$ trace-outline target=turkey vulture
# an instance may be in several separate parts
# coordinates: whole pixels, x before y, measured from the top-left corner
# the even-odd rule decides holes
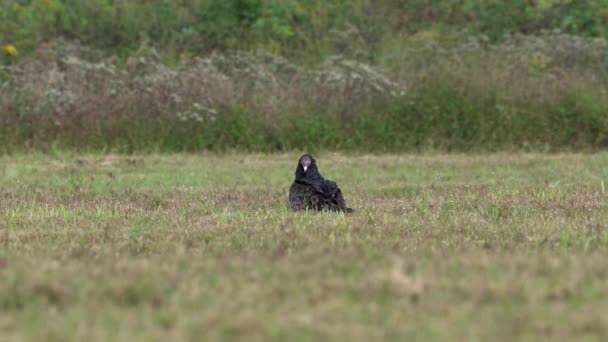
[[[347,207],[341,191],[335,182],[323,178],[319,172],[314,158],[310,154],[305,154],[299,159],[295,174],[295,180],[290,189],[289,194],[289,198],[290,204],[293,210],[316,210],[353,212],[353,209]]]

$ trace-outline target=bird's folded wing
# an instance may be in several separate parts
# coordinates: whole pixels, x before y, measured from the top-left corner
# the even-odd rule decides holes
[[[304,184],[312,186],[314,190],[320,194],[324,194],[325,193],[323,189],[322,183],[321,181],[306,179],[299,179],[295,181],[297,183]]]

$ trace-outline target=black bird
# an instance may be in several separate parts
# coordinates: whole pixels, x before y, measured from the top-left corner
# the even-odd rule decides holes
[[[336,211],[353,212],[354,210],[347,207],[341,191],[335,182],[326,179],[322,177],[318,170],[315,159],[310,154],[305,154],[299,159],[295,174],[295,180],[290,189],[289,196],[290,204],[293,210],[299,210]]]

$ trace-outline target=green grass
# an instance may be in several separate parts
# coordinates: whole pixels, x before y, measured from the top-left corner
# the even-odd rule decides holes
[[[294,213],[287,208],[287,194],[298,154],[226,154],[118,156],[112,155],[57,155],[53,157],[35,154],[0,156],[0,339],[52,341],[81,340],[110,340],[114,341],[223,339],[280,340],[358,339],[479,340],[600,340],[608,334],[606,260],[608,255],[607,154],[554,154],[413,155],[355,156],[326,153],[316,156],[323,174],[339,183],[354,214]]]

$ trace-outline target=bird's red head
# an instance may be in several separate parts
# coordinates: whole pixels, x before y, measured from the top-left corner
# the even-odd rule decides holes
[[[311,156],[305,155],[300,159],[300,162],[305,172],[307,170],[310,165],[311,165],[312,161],[310,157]]]

